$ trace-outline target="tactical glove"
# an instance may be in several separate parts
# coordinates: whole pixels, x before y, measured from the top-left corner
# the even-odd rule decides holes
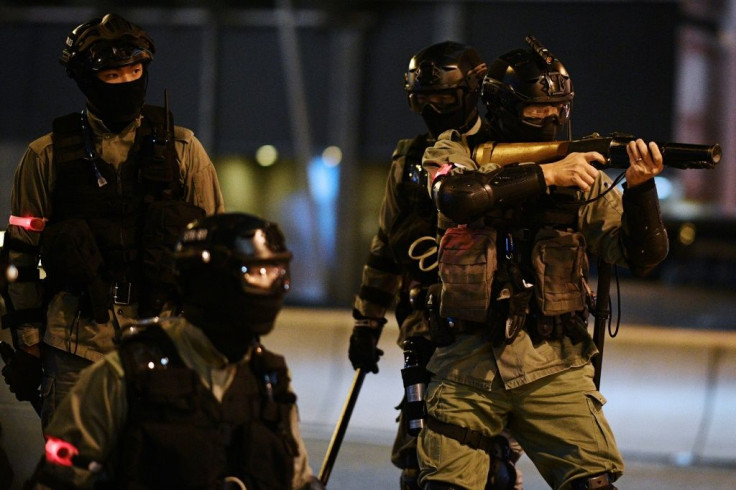
[[[349,358],[354,369],[362,369],[374,373],[378,373],[378,360],[384,353],[381,349],[377,348],[377,343],[386,320],[382,319],[363,317],[356,313],[356,322],[350,340],[349,353]]]
[[[19,401],[29,401],[34,402],[38,400],[42,374],[41,360],[21,349],[17,349],[13,354],[12,358],[5,360],[6,363],[2,370],[2,374],[11,391]]]

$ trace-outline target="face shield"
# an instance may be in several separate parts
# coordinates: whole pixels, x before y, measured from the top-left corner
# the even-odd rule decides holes
[[[422,90],[414,91],[409,93],[409,102],[411,110],[416,113],[421,114],[428,108],[430,108],[439,114],[446,114],[455,112],[463,108],[463,97],[465,92],[463,88],[451,88],[442,90]]]
[[[275,263],[255,263],[241,266],[239,275],[240,287],[245,294],[261,296],[266,296],[282,294],[286,293],[290,287],[290,276],[288,262],[277,262]]]
[[[523,123],[535,127],[542,127],[549,123],[553,123],[559,126],[566,124],[570,114],[571,104],[568,100],[567,102],[549,103],[532,103],[523,105],[520,110],[520,118]]]

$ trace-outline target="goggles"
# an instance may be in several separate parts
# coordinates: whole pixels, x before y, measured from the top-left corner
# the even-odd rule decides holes
[[[290,277],[288,265],[283,263],[261,263],[241,266],[239,277],[242,290],[247,294],[264,295],[268,295],[280,293],[284,293],[290,289]]]
[[[413,112],[421,114],[426,106],[432,107],[437,112],[441,114],[450,113],[462,108],[462,96],[463,88],[448,89],[433,91],[414,91],[409,93],[409,101],[410,107]]]
[[[152,51],[131,45],[114,45],[106,43],[98,43],[90,48],[86,54],[88,61],[88,68],[93,71],[98,71],[138,63],[144,63],[153,59]]]
[[[550,118],[557,118],[557,124],[561,126],[565,124],[569,117],[571,104],[568,102],[563,102],[559,103],[547,103],[527,104],[522,106],[520,116],[522,121],[530,126],[541,127]]]

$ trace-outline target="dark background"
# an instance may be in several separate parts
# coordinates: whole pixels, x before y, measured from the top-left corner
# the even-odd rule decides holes
[[[533,34],[567,66],[574,83],[573,136],[621,131],[659,142],[674,139],[679,37],[683,27],[693,25],[693,18],[682,14],[680,1],[542,1],[478,1],[246,2],[209,2],[207,7],[188,2],[70,2],[52,7],[39,2],[6,2],[0,5],[0,46],[4,46],[0,87],[0,214],[8,215],[12,174],[28,142],[49,131],[53,117],[83,108],[84,98],[58,61],[66,35],[75,25],[107,12],[116,12],[146,28],[156,43],[156,56],[150,68],[148,103],[162,104],[166,88],[176,123],[191,128],[202,141],[216,165],[229,210],[257,213],[280,223],[295,254],[293,266],[294,288],[288,301],[312,305],[349,306],[358,287],[361,269],[376,223],[389,161],[397,140],[423,132],[422,119],[409,111],[402,80],[411,55],[430,44],[449,39],[473,44],[489,63],[505,51],[524,46],[525,35]],[[673,258],[655,272],[650,280],[671,284],[689,282],[707,287],[732,288],[735,260],[717,258],[712,265],[713,247],[704,248],[706,257],[695,257],[698,270],[715,267],[719,274],[687,274],[695,248],[673,244]],[[338,170],[323,169],[317,185],[309,162],[331,144],[343,148],[343,160]],[[252,162],[257,147],[271,143],[279,150],[279,164],[265,169]],[[717,225],[702,228],[715,237],[716,245],[734,248],[728,229]],[[672,216],[667,219],[674,240],[687,217]],[[676,183],[680,171],[665,171]]]

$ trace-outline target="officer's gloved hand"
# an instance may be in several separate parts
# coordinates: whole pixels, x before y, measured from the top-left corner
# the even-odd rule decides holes
[[[378,361],[383,352],[377,345],[383,326],[387,321],[383,319],[364,317],[356,312],[353,313],[356,320],[350,340],[349,353],[349,358],[354,369],[362,369],[374,373],[378,373]]]
[[[42,373],[41,360],[21,349],[17,349],[13,354],[12,358],[5,361],[6,363],[2,370],[2,374],[11,391],[19,401],[37,401],[39,394],[39,386],[41,383]]]

